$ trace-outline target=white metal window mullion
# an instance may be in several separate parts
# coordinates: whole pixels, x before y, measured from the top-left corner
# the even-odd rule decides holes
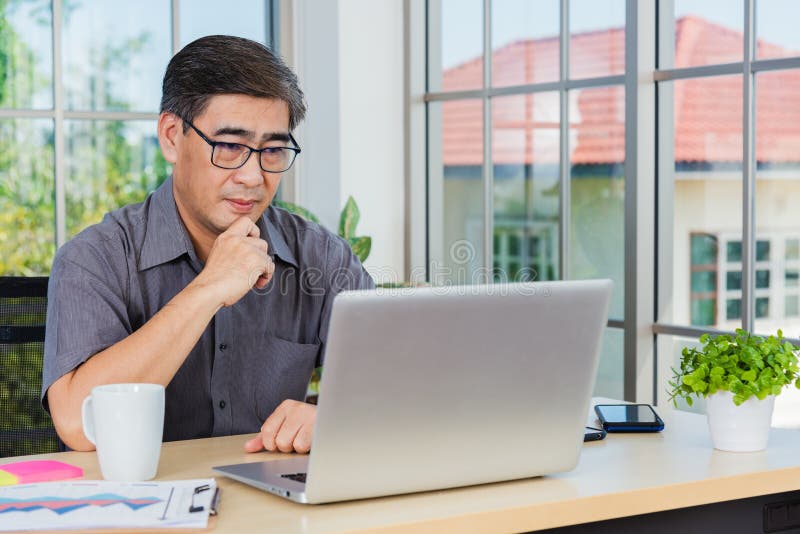
[[[755,312],[755,229],[755,158],[754,129],[755,125],[754,80],[751,64],[753,58],[755,41],[754,36],[754,0],[744,0],[743,112],[742,123],[743,141],[743,217],[742,240],[742,327],[748,331],[753,331]]]
[[[559,279],[565,280],[569,278],[569,253],[570,187],[569,164],[569,95],[566,85],[568,78],[569,70],[569,9],[568,0],[560,0],[559,63],[559,107],[559,182],[560,186],[559,225],[558,243],[559,267],[557,275]]]
[[[53,87],[54,155],[55,215],[55,221],[56,246],[59,247],[66,242],[66,225],[65,146],[64,109],[64,97],[62,60],[63,56],[62,49],[62,0],[52,0],[52,13]]]
[[[486,282],[490,282],[492,278],[493,256],[494,211],[493,206],[493,183],[492,138],[492,99],[487,96],[483,100],[483,161],[484,209],[484,223],[482,261]],[[483,11],[483,87],[486,92],[491,87],[492,59],[491,24],[492,20],[491,15],[492,0],[484,0]]]
[[[172,37],[171,41],[172,51],[172,55],[175,55],[180,49],[180,0],[171,0],[171,29]]]

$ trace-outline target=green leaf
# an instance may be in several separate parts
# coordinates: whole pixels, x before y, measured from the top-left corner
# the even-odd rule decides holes
[[[370,253],[371,249],[371,238],[366,236],[351,238],[348,241],[353,251],[362,263],[366,260]]]
[[[719,366],[716,366],[712,368],[710,372],[710,376],[716,376],[720,377],[724,375],[725,373],[725,369]]]
[[[340,216],[339,228],[338,232],[340,236],[348,240],[355,237],[356,227],[360,218],[360,213],[356,203],[351,195],[349,196]]]
[[[275,199],[272,204],[289,212],[299,216],[305,219],[313,222],[319,224],[319,219],[312,213],[306,209],[302,207],[295,204]]]

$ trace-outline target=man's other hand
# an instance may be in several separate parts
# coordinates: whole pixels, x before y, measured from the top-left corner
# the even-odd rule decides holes
[[[291,400],[284,400],[266,420],[262,426],[260,434],[245,443],[245,451],[250,452],[257,452],[265,449],[269,451],[308,453],[311,447],[311,442],[316,413],[316,406],[302,402]]]

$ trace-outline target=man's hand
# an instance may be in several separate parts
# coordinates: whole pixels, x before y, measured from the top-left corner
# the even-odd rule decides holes
[[[262,450],[288,452],[309,453],[311,446],[311,441],[316,413],[316,406],[293,400],[284,400],[265,421],[258,436],[245,443],[245,451],[250,452],[257,452]]]
[[[218,292],[221,305],[230,306],[237,302],[253,287],[260,289],[266,286],[274,272],[275,266],[268,254],[268,243],[260,237],[260,229],[248,218],[244,216],[238,219],[224,232],[218,236],[212,247],[203,270],[194,282]]]

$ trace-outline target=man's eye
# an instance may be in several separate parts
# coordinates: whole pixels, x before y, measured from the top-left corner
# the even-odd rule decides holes
[[[233,143],[219,143],[218,142],[217,147],[222,150],[234,152],[241,151],[243,147],[239,144]]]
[[[284,147],[268,147],[263,150],[265,154],[274,155],[280,154],[283,150]]]

